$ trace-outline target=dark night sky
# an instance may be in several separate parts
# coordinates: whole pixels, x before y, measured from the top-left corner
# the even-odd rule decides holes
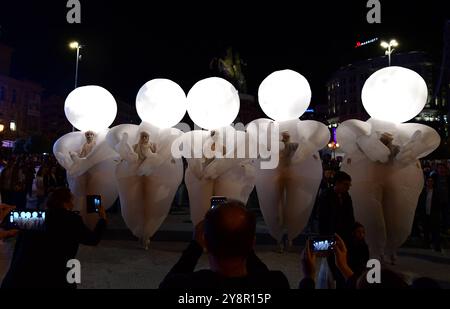
[[[382,25],[371,25],[366,22],[366,0],[352,1],[271,1],[265,4],[259,1],[178,1],[156,6],[152,1],[125,1],[81,0],[82,16],[82,25],[71,25],[66,22],[66,0],[46,1],[0,0],[0,19],[1,31],[0,40],[15,48],[13,63],[13,76],[20,78],[27,78],[41,83],[50,91],[66,96],[73,84],[75,54],[66,46],[70,40],[76,39],[86,45],[80,65],[79,85],[97,84],[105,87],[117,97],[133,102],[138,89],[148,80],[159,77],[169,78],[180,84],[187,92],[194,83],[200,79],[211,76],[209,65],[211,58],[219,55],[230,45],[240,52],[247,64],[247,78],[251,92],[255,93],[260,82],[269,74],[275,70],[288,68],[296,70],[308,78],[312,87],[314,103],[325,103],[325,83],[332,73],[341,66],[353,61],[384,54],[378,43],[358,49],[352,48],[356,42],[378,37],[387,40],[394,37],[400,42],[399,52],[418,50],[428,51],[439,62],[442,45],[442,28],[445,19],[450,17],[450,10],[446,10],[444,1],[381,1],[382,13]],[[187,2],[197,3],[194,6],[180,5]]]

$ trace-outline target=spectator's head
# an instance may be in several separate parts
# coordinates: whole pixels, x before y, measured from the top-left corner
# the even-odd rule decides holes
[[[364,227],[361,223],[357,222],[356,221],[353,227],[352,232],[354,240],[359,241],[364,241],[365,239],[365,229]]]
[[[338,193],[347,193],[349,190],[351,186],[351,181],[352,181],[351,177],[347,173],[340,171],[338,171],[335,175],[335,179],[334,177],[335,183],[335,191]]]
[[[434,280],[430,278],[426,277],[422,277],[414,280],[411,286],[412,289],[441,289],[440,285]]]
[[[52,191],[49,196],[47,202],[47,207],[49,210],[56,209],[61,209],[72,210],[74,206],[73,201],[73,196],[71,192],[68,188],[62,187],[61,188],[57,188]]]
[[[243,203],[236,201],[229,201],[209,211],[205,216],[204,227],[204,232],[206,247],[209,253],[219,260],[223,260],[235,258],[239,258],[246,259],[253,248],[255,239],[256,221],[254,215],[246,210]]]
[[[434,185],[434,178],[431,176],[427,177],[426,180],[425,185],[427,189],[433,189]]]
[[[409,286],[404,276],[387,268],[382,267],[380,271],[380,283],[370,283],[367,281],[367,277],[369,270],[365,272],[358,278],[356,286],[357,289],[407,289]]]
[[[447,166],[445,164],[441,163],[440,162],[437,166],[437,171],[440,177],[441,176],[447,176]]]

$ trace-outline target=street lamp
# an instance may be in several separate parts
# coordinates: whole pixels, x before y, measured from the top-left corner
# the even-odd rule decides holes
[[[336,157],[336,153],[335,155],[336,149],[340,147],[339,143],[335,142],[336,141],[332,141],[327,145],[328,147],[332,152],[332,158],[335,159]]]
[[[389,67],[391,64],[391,55],[394,50],[396,50],[392,47],[396,47],[398,46],[398,42],[394,39],[392,39],[389,43],[382,41],[380,45],[382,48],[386,49],[385,54],[386,55],[388,56],[389,62]]]
[[[77,53],[76,60],[75,79],[75,84],[74,88],[77,88],[78,72],[78,65],[80,57],[80,50],[82,47],[82,45],[78,43],[80,42],[74,41],[70,43],[69,46],[72,49],[76,49]]]
[[[69,47],[72,49],[76,49],[77,53],[76,58],[76,63],[75,76],[74,89],[78,88],[77,87],[78,76],[78,72],[79,60],[81,56],[80,54],[80,50],[82,47],[82,45],[78,43],[80,42],[74,41],[69,43]],[[72,125],[72,132],[76,131],[75,130],[75,129]]]

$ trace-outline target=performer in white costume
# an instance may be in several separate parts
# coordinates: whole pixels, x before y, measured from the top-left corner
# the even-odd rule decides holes
[[[191,216],[194,226],[202,221],[210,206],[210,200],[212,196],[224,196],[230,199],[238,200],[246,204],[250,194],[254,187],[255,175],[255,170],[245,151],[248,138],[246,132],[242,130],[237,130],[229,126],[236,117],[239,111],[239,97],[237,91],[230,83],[223,79],[214,77],[201,80],[192,87],[188,94],[188,114],[195,124],[210,131],[196,130],[185,133],[180,141],[183,145],[184,154],[188,163],[185,176],[185,181],[189,196]]]
[[[183,134],[179,129],[170,128],[181,120],[186,112],[186,95],[179,85],[167,79],[155,79],[148,82],[139,90],[136,100],[136,106],[138,114],[143,122],[139,125],[125,124],[117,126],[111,129],[107,137],[109,145],[119,154],[121,159],[115,170],[115,177],[118,188],[124,221],[135,236],[139,238],[144,248],[148,249],[150,239],[160,227],[168,214],[177,190],[183,178],[183,165],[181,159],[175,159],[171,153],[171,146],[173,141]]]
[[[86,220],[86,195],[100,195],[102,199],[102,204],[107,210],[115,202],[118,196],[116,185],[112,182],[115,162],[117,155],[105,142],[105,138],[109,125],[114,121],[117,111],[117,105],[112,95],[104,88],[97,86],[85,86],[74,89],[67,97],[65,103],[65,113],[68,120],[73,126],[81,131],[68,133],[56,141],[53,147],[54,154],[58,161],[67,171],[67,179],[71,190],[75,197],[75,210],[79,210]]]
[[[366,110],[372,118],[365,122],[357,120],[349,120],[342,123],[337,130],[337,139],[346,155],[341,169],[351,175],[353,181],[350,191],[353,202],[355,218],[365,226],[371,256],[382,259],[388,256],[393,264],[396,259],[396,251],[405,241],[410,234],[418,198],[423,187],[423,175],[419,159],[431,153],[439,146],[440,138],[435,130],[424,125],[404,122],[416,116],[426,104],[428,91],[426,84],[422,77],[413,71],[402,67],[389,67],[377,71],[368,78],[362,90],[362,101]]]
[[[81,158],[84,158],[92,151],[96,144],[95,139],[95,133],[91,131],[87,131],[85,134],[86,139],[86,143],[83,146],[79,154],[80,159]]]
[[[156,153],[156,148],[154,144],[149,142],[150,137],[148,133],[143,131],[141,132],[140,133],[140,138],[138,143],[134,145],[133,146],[133,151],[138,155],[138,159],[141,163],[150,155],[149,152],[154,153]]]
[[[259,86],[259,101],[262,109],[271,119],[259,119],[251,123],[257,126],[264,123],[272,129],[282,133],[278,134],[279,148],[279,165],[273,169],[257,169],[256,186],[260,206],[266,223],[272,236],[279,242],[281,252],[283,249],[283,239],[285,231],[287,231],[288,246],[302,232],[308,221],[322,176],[322,166],[318,151],[327,145],[330,135],[326,126],[316,121],[302,121],[298,119],[305,112],[309,105],[311,97],[311,91],[307,80],[299,73],[289,70],[272,72]],[[258,128],[258,134],[263,133]],[[263,147],[272,147],[268,144]]]

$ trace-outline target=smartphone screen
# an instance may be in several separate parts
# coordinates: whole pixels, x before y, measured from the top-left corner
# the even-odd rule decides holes
[[[41,210],[32,210],[29,209],[25,210],[14,210],[10,212],[7,226],[12,229],[29,230],[38,230],[43,228],[45,221],[45,211]]]
[[[212,196],[211,199],[211,209],[212,209],[222,204],[226,203],[227,199],[226,197],[222,196]]]
[[[334,247],[336,243],[335,238],[335,236],[331,235],[333,236],[319,236],[311,238],[311,248],[312,252],[317,253],[328,253],[334,250]]]
[[[99,195],[87,195],[86,205],[86,209],[87,213],[97,213],[99,212],[99,208],[101,205],[101,196]]]

